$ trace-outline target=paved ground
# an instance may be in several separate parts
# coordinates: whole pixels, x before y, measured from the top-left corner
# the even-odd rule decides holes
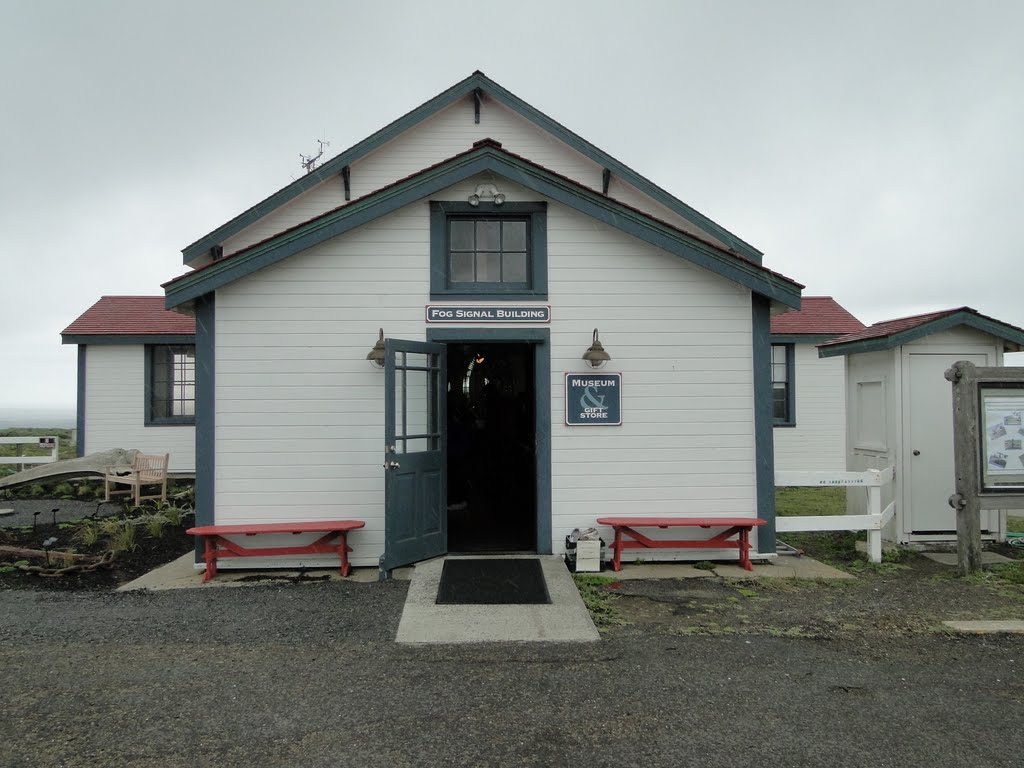
[[[926,632],[882,638],[857,632],[831,639],[736,633],[706,636],[673,633],[671,624],[642,624],[612,629],[599,642],[412,646],[393,643],[409,582],[369,583],[333,582],[232,589],[118,593],[0,592],[0,764],[6,766],[388,766],[751,766],[1018,766],[1024,709],[1024,641],[1018,636],[945,636]],[[711,581],[690,580],[672,586],[708,590]]]

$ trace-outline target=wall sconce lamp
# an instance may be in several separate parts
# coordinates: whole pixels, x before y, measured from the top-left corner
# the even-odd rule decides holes
[[[609,354],[604,349],[599,340],[598,329],[595,328],[593,332],[593,338],[591,346],[584,352],[582,359],[588,363],[593,368],[599,368],[605,365],[611,358]]]
[[[374,366],[378,368],[384,368],[386,355],[383,328],[379,329],[379,338],[371,350],[366,356],[366,360]]]
[[[482,200],[490,200],[497,206],[501,205],[505,202],[506,198],[505,194],[499,192],[497,188],[494,184],[487,183],[478,185],[473,193],[467,199],[470,205],[475,207],[479,205]]]

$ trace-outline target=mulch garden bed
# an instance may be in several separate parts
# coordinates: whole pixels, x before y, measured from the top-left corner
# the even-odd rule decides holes
[[[144,516],[155,514],[157,509],[133,510],[134,543],[124,548],[111,547],[113,525],[103,528],[104,521],[119,520],[123,529],[128,513],[86,522],[43,522],[43,515],[35,526],[0,527],[0,589],[87,590],[111,590],[193,550],[195,540],[184,531],[192,525],[192,516],[186,516],[179,524],[167,523],[162,525],[159,537],[153,536]],[[100,531],[96,541],[91,543],[83,535],[83,526],[93,525]],[[49,572],[72,566],[82,566],[59,575],[45,575],[28,569],[41,568]],[[19,550],[48,551],[49,558],[28,555]],[[72,561],[65,556],[67,551],[84,557]]]

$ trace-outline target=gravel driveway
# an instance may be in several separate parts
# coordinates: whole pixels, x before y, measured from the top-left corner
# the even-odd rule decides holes
[[[597,644],[503,644],[415,647],[392,643],[408,583],[330,583],[154,593],[57,593],[0,590],[1,762],[4,766],[432,766],[807,766],[1017,766],[1024,711],[1024,643],[1020,637],[899,636],[882,643],[860,637],[829,640],[737,634],[714,636],[677,635],[658,624],[613,629]]]

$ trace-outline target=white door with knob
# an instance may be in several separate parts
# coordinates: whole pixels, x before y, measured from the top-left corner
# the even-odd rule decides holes
[[[952,399],[952,386],[944,377],[944,372],[959,360],[969,361],[978,366],[994,365],[986,354],[931,354],[911,353],[905,383],[909,397],[909,419],[903,451],[904,485],[904,502],[909,513],[903,516],[905,533],[923,536],[956,533],[955,511],[948,505],[948,499],[955,489],[954,467]],[[990,530],[990,516],[995,522],[997,512],[982,512],[981,527],[983,532]]]

